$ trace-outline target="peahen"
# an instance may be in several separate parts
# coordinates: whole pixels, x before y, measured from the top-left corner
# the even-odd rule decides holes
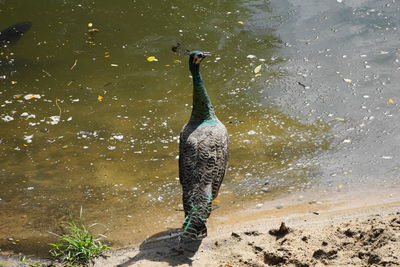
[[[183,235],[196,239],[204,238],[207,234],[206,222],[211,212],[212,201],[217,197],[220,186],[224,177],[228,159],[228,136],[226,128],[217,118],[199,72],[200,64],[205,57],[211,54],[207,52],[197,51],[190,52],[189,66],[193,79],[193,104],[191,117],[188,123],[184,127],[180,134],[179,157],[179,176],[183,191],[183,204],[185,213],[185,217],[183,225]]]

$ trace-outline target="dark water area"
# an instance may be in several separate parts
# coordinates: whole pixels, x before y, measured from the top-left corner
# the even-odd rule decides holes
[[[96,230],[106,234],[116,247],[138,243],[149,235],[180,226],[183,218],[180,186],[178,180],[178,135],[190,115],[192,87],[186,57],[171,52],[171,46],[178,42],[190,49],[210,50],[214,56],[202,63],[202,75],[218,116],[227,127],[230,137],[230,158],[228,170],[214,216],[295,191],[318,187],[332,187],[376,181],[375,177],[388,177],[390,183],[396,183],[399,165],[395,152],[400,145],[398,133],[399,71],[397,40],[398,3],[390,1],[313,1],[306,3],[299,1],[162,1],[44,1],[40,6],[31,1],[4,1],[0,2],[0,29],[21,21],[32,21],[32,28],[14,44],[0,49],[0,208],[3,215],[0,219],[0,248],[4,251],[44,254],[47,249],[47,242],[55,238],[47,232],[56,231],[71,213],[77,215],[82,206],[87,224],[98,222],[105,226]]]

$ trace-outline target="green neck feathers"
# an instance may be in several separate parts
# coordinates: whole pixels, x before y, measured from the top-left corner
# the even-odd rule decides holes
[[[192,111],[191,120],[212,120],[216,118],[212,104],[205,88],[199,71],[199,64],[195,64],[190,61],[190,70],[192,74],[193,80],[193,106]]]

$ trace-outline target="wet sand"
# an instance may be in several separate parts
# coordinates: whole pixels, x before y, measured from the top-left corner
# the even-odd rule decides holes
[[[316,192],[301,194],[293,194],[285,198],[277,199],[256,207],[249,207],[242,212],[223,216],[212,216],[209,222],[209,236],[200,242],[194,241],[185,241],[181,247],[178,245],[177,228],[155,234],[136,246],[107,252],[106,258],[99,258],[94,262],[94,266],[240,266],[321,266],[325,265],[336,266],[398,266],[400,262],[400,198],[396,193],[400,188],[393,188],[388,191],[339,192],[335,190],[321,192],[325,197],[318,196]],[[0,256],[0,262],[6,266],[27,266],[17,261],[19,257]],[[28,259],[27,263],[50,263],[49,261]],[[282,222],[288,227],[287,231],[278,232]]]

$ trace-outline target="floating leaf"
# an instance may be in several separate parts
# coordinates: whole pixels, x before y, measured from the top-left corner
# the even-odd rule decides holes
[[[387,103],[394,103],[393,99],[389,99],[388,98]]]
[[[95,28],[91,29],[89,29],[88,32],[90,34],[94,34],[99,32],[99,29]]]
[[[238,25],[239,24],[243,25],[245,23],[242,21],[238,21]]]
[[[16,82],[18,81],[11,81],[11,85],[12,83],[13,85],[18,83]]]
[[[335,119],[335,120],[340,121],[345,121],[345,119],[343,118],[338,117],[336,118]]]
[[[158,59],[154,56],[149,56],[147,59],[148,62],[158,61]]]
[[[88,27],[92,27],[93,25],[93,23],[88,23]]]
[[[102,96],[98,96],[97,100],[98,99],[100,101],[102,101],[103,97]]]
[[[262,63],[261,65],[256,66],[254,70],[254,73],[259,73],[262,67]]]
[[[347,83],[352,83],[352,80],[350,79],[344,78],[343,80]]]
[[[174,60],[174,63],[182,63],[182,61],[178,59]]]
[[[216,199],[212,201],[215,203],[220,203],[220,200]]]
[[[2,117],[2,120],[6,122],[13,121],[14,119],[14,118],[8,115],[4,116],[6,117]]]
[[[68,148],[68,145],[65,145],[61,147],[64,149]]]
[[[111,64],[112,67],[118,67],[118,64]]]
[[[28,94],[24,96],[24,99],[28,100],[33,99],[39,99],[42,97],[38,94]]]
[[[262,74],[258,73],[254,75],[256,76],[254,77],[257,77],[262,76],[260,75]]]
[[[110,58],[110,55],[104,55],[104,58]]]
[[[47,122],[48,124],[55,125],[59,123],[60,121],[60,116],[51,116],[49,117],[50,121]]]

